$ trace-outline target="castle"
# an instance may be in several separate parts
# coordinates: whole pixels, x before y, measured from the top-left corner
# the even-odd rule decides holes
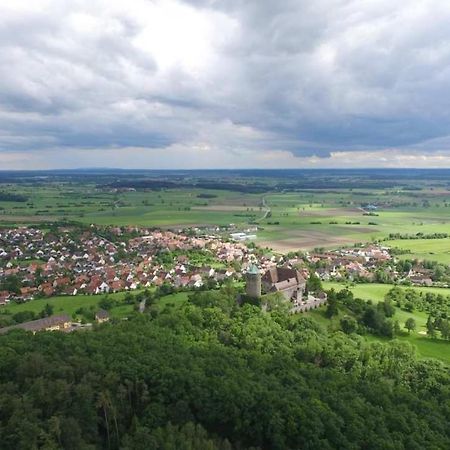
[[[298,306],[302,301],[306,286],[306,281],[302,276],[298,270],[284,267],[274,267],[270,269],[262,276],[258,268],[253,264],[249,269],[246,275],[246,295],[252,298],[260,298],[263,290],[266,293],[273,293],[278,292],[282,294],[286,300],[292,302],[294,307]]]
[[[301,303],[306,289],[306,281],[298,270],[284,267],[273,267],[266,272],[262,278],[262,283],[264,291],[268,293],[273,293],[278,292],[282,294],[287,301],[291,301],[295,307]]]

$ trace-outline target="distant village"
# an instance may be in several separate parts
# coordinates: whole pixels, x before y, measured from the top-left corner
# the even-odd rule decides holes
[[[226,281],[246,280],[246,294],[252,297],[259,297],[264,293],[280,292],[291,305],[292,312],[302,312],[326,303],[326,295],[322,292],[308,292],[306,288],[307,281],[311,274],[323,281],[390,282],[427,286],[445,286],[443,282],[435,279],[433,270],[418,262],[407,265],[397,260],[390,249],[379,244],[369,244],[329,251],[320,251],[279,255],[259,248],[238,234],[228,235],[200,234],[191,230],[176,232],[134,227],[101,227],[93,225],[89,227],[66,226],[50,227],[20,227],[0,230],[0,307],[12,301],[23,302],[56,295],[105,294],[167,285],[177,289],[200,289],[215,287]]]
[[[228,278],[240,278],[240,265],[248,260],[249,250],[244,244],[232,241],[226,242],[214,236],[200,237],[166,231],[158,231],[132,227],[103,229],[93,226],[88,229],[81,230],[63,227],[53,231],[22,227],[0,231],[0,305],[5,304],[10,300],[27,301],[37,297],[48,297],[56,295],[103,294],[161,285],[166,283],[176,287],[200,288],[207,280],[222,281]]]

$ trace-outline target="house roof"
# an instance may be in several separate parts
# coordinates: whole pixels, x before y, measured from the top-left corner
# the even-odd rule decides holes
[[[109,315],[108,311],[101,309],[95,314],[95,318],[98,319],[105,319],[109,318],[110,315]]]
[[[5,333],[13,329],[22,329],[34,332],[44,330],[48,328],[67,323],[70,323],[71,321],[70,317],[66,314],[56,315],[44,318],[15,325],[3,328],[0,328],[0,333]]]
[[[263,281],[274,285],[278,283],[293,279],[299,283],[304,283],[305,281],[300,272],[294,269],[285,267],[273,267],[266,272],[263,277]]]

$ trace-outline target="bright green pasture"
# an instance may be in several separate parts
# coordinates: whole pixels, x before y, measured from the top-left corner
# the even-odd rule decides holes
[[[25,311],[31,311],[38,313],[43,310],[47,303],[54,307],[54,314],[58,314],[65,313],[71,316],[81,307],[85,308],[96,307],[104,295],[76,295],[74,296],[58,296],[47,298],[36,299],[25,303],[20,303],[20,304],[12,302],[6,306],[0,307],[0,313],[9,314],[13,315],[18,312]],[[130,313],[133,309],[132,305],[124,304],[112,309],[111,313],[113,317],[121,317]],[[117,300],[123,300],[126,293],[122,292],[120,293],[116,293],[108,294],[108,297]]]
[[[444,239],[424,239],[402,240],[390,240],[385,242],[385,245],[410,251],[412,253],[406,253],[403,255],[399,255],[400,258],[405,259],[433,260],[445,264],[450,264],[450,238]]]
[[[177,292],[179,293],[170,294],[166,296],[162,297],[158,300],[157,305],[160,309],[162,309],[167,306],[181,307],[183,305],[187,303],[188,298],[191,293],[192,292]]]
[[[419,311],[409,312],[396,308],[396,312],[394,319],[399,321],[400,326],[404,327],[405,321],[411,317],[416,321],[417,327],[416,331],[409,335],[405,333],[406,334],[398,338],[407,340],[416,346],[420,356],[438,358],[450,364],[450,342],[439,339],[431,339],[423,334],[426,330],[427,313]],[[325,289],[332,289],[339,290],[347,288],[353,292],[354,296],[366,300],[372,300],[375,304],[384,300],[384,295],[394,286],[385,284],[350,284],[330,282],[323,283]],[[410,288],[423,293],[429,292],[446,296],[450,295],[450,289],[426,287],[412,287]],[[320,310],[315,314],[323,314]]]
[[[24,303],[19,304],[12,302],[6,306],[0,307],[0,314],[11,315],[23,311],[32,311],[37,314],[42,311],[47,304],[53,305],[54,310],[54,314],[60,314],[64,313],[73,316],[79,308],[85,308],[98,307],[99,302],[106,295],[100,294],[97,295],[54,296],[54,297],[37,299]],[[160,298],[157,303],[158,307],[162,308],[169,305],[180,306],[187,302],[189,292],[178,292],[180,293],[171,294]],[[128,316],[133,310],[133,305],[122,303],[112,308],[110,312],[112,317],[120,318]],[[126,294],[125,292],[108,294],[108,298],[120,301],[123,300]],[[140,291],[136,291],[132,293],[135,294]]]
[[[383,301],[386,294],[393,286],[389,284],[371,283],[361,284],[330,282],[324,282],[323,285],[325,289],[332,289],[339,290],[347,288],[353,292],[354,296],[360,298],[368,300],[369,299],[375,302]],[[424,287],[417,287],[415,286],[409,287],[398,286],[403,289],[411,289],[423,293],[429,292],[435,294],[441,294],[445,296],[450,296],[450,288]]]
[[[220,190],[202,190],[195,188],[181,188],[156,191],[146,190],[119,192],[99,188],[93,183],[78,183],[71,181],[43,181],[37,184],[4,184],[0,189],[28,196],[29,202],[0,202],[0,223],[31,223],[64,219],[86,223],[95,223],[103,225],[132,225],[162,227],[179,227],[201,225],[225,225],[234,224],[242,228],[255,221],[260,227],[257,243],[278,251],[305,250],[317,247],[333,248],[387,237],[390,233],[397,232],[414,234],[420,231],[424,233],[447,232],[450,228],[450,192],[425,190],[421,192],[404,192],[396,190],[370,189],[345,189],[257,194],[242,193]],[[366,216],[361,206],[368,203],[381,204],[375,216]],[[263,199],[272,212],[264,219]],[[446,261],[446,256],[437,256],[437,260]],[[201,194],[208,194],[212,198],[202,198]],[[264,180],[267,185],[271,186],[271,180]]]
[[[42,221],[63,219],[105,225],[175,226],[213,225],[246,224],[251,220],[261,217],[262,213],[259,206],[262,199],[261,195],[212,190],[186,189],[178,189],[155,191],[112,192],[99,190],[93,185],[83,185],[63,183],[49,183],[48,185],[28,187],[21,185],[17,191],[11,187],[10,190],[30,197],[27,203],[13,202],[0,202],[0,222],[12,222],[33,223]],[[215,196],[212,198],[200,198],[201,193]]]

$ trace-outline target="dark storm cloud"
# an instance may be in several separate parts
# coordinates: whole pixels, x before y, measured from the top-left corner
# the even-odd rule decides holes
[[[449,150],[450,120],[450,4],[437,0],[413,0],[409,2],[338,0],[293,1],[251,0],[136,1],[131,4],[122,0],[10,2],[0,0],[0,152],[33,151],[61,148],[61,162],[70,149],[140,147],[163,154],[168,147],[181,146],[187,148],[208,147],[224,153],[287,151],[301,157],[313,155],[325,157],[336,151],[382,151],[393,148],[423,154]]]
[[[426,140],[449,135],[450,128],[448,110],[450,99],[450,32],[448,25],[450,9],[445,2],[434,1],[399,3],[382,1],[362,2],[357,1],[273,2],[233,2],[229,12],[239,17],[245,39],[237,52],[246,63],[246,81],[257,97],[254,105],[257,121],[248,122],[255,126],[262,123],[265,128],[293,139],[297,138],[307,142],[307,148],[297,150],[301,155],[311,146],[326,146],[331,150],[373,148],[411,145]],[[223,4],[219,2],[203,2],[207,4]],[[251,111],[246,111],[247,118],[251,117]]]

